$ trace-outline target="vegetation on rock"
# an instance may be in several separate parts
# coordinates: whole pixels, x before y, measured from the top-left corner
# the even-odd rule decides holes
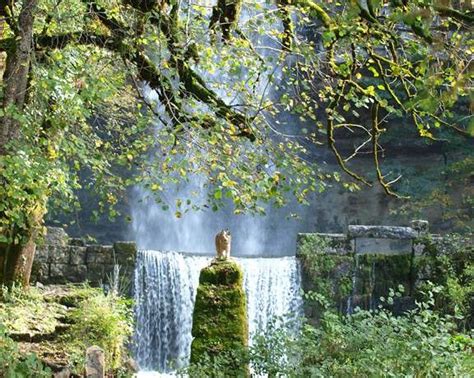
[[[335,309],[342,313],[347,311],[346,303],[350,296],[356,303],[352,305],[368,309],[376,307],[380,296],[387,296],[391,288],[403,287],[405,305],[409,307],[427,291],[433,292],[435,303],[434,309],[443,315],[459,316],[457,323],[464,329],[472,328],[472,314],[474,309],[472,299],[474,295],[473,278],[473,240],[471,236],[452,234],[442,238],[422,237],[414,241],[414,254],[389,256],[383,255],[367,255],[357,256],[353,253],[344,254],[328,253],[331,248],[330,241],[317,235],[311,235],[301,242],[299,255],[302,260],[305,279],[305,289],[311,291],[314,295],[306,295],[308,315],[317,319],[322,312],[319,302],[321,296]],[[398,309],[403,312],[406,308]]]
[[[84,368],[85,351],[89,346],[97,345],[105,350],[107,370],[119,376],[130,375],[127,364],[128,354],[127,346],[132,330],[132,322],[131,307],[129,301],[111,294],[105,295],[102,290],[83,286],[58,286],[39,288],[30,288],[27,292],[20,289],[4,289],[0,309],[0,327],[2,331],[0,338],[1,351],[0,356],[0,373],[7,373],[7,377],[19,376],[24,377],[51,376],[51,371],[60,371],[66,369],[81,375]]]
[[[341,377],[350,376],[454,376],[459,377],[468,376],[474,367],[471,348],[474,344],[472,335],[458,333],[452,318],[439,315],[433,308],[434,302],[432,293],[426,293],[427,297],[419,303],[417,308],[402,316],[395,316],[390,311],[381,307],[375,311],[360,310],[351,315],[339,315],[329,311],[325,312],[318,327],[307,325],[296,335],[283,329],[276,329],[261,336],[252,351],[252,363],[257,373],[292,377],[325,376]],[[384,299],[391,304],[400,293],[392,292]]]
[[[239,377],[248,375],[247,365],[244,358],[248,341],[248,330],[245,292],[243,288],[243,273],[237,263],[231,260],[214,260],[210,265],[201,270],[193,316],[192,334],[194,338],[191,347],[191,361],[193,365],[189,372],[197,375],[201,368],[207,369],[206,362],[219,365],[232,376]]]

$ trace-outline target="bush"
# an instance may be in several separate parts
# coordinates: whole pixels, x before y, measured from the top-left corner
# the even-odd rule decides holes
[[[439,287],[435,294],[435,303],[434,307],[439,313],[455,316],[459,318],[457,322],[461,329],[468,329],[474,327],[474,318],[473,314],[474,308],[474,243],[473,235],[464,235],[453,234],[444,236],[441,240],[433,240],[429,236],[418,241],[424,246],[423,254],[417,259],[418,276],[422,278],[418,284],[418,288],[421,292],[429,290],[433,283]]]
[[[455,333],[456,326],[452,318],[438,315],[433,309],[435,296],[430,292],[426,301],[418,303],[417,309],[409,312],[404,316],[395,316],[381,306],[377,311],[358,311],[352,315],[341,315],[326,311],[323,317],[319,328],[306,325],[295,338],[277,329],[273,332],[257,339],[251,353],[254,367],[257,374],[276,374],[292,377],[304,377],[331,376],[337,377],[356,376],[467,376],[473,371],[474,365],[471,349],[474,345],[472,336]],[[397,293],[391,292],[387,302],[392,302]]]
[[[0,323],[0,376],[3,377],[13,378],[17,377],[26,378],[34,378],[51,377],[52,373],[50,369],[43,366],[43,365],[33,353],[25,356],[20,354],[16,343],[7,336],[5,329]]]
[[[133,331],[132,322],[133,317],[131,307],[131,302],[115,295],[105,295],[101,290],[97,290],[92,296],[80,302],[77,308],[73,312],[71,316],[73,323],[68,333],[66,342],[70,345],[73,363],[77,369],[81,369],[84,364],[85,350],[92,345],[96,345],[102,348],[105,352],[107,366],[112,370],[117,370],[123,365],[123,361],[127,356],[126,344]]]

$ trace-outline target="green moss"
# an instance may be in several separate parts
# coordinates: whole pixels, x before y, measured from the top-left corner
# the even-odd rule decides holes
[[[223,369],[233,376],[248,376],[248,368],[241,358],[245,353],[248,342],[248,327],[246,309],[246,300],[243,288],[243,274],[241,269],[234,261],[227,260],[223,261],[215,261],[201,271],[193,316],[193,323],[192,334],[194,338],[191,349],[191,363],[198,363],[206,358],[220,358],[224,356],[229,356]]]
[[[414,284],[415,275],[412,255],[385,255],[381,254],[359,255],[352,253],[338,253],[340,249],[344,250],[344,240],[337,240],[314,234],[306,234],[299,237],[299,249],[298,253],[303,265],[303,286],[305,291],[312,291],[325,297],[332,308],[343,313],[346,309],[348,296],[352,296],[357,306],[369,309],[381,296],[386,297],[391,289],[399,288],[401,284],[407,293],[412,293]],[[322,311],[319,304],[312,301],[312,296],[309,296],[305,308],[306,315],[317,322]]]

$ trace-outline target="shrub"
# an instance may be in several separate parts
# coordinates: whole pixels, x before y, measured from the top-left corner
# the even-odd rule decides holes
[[[5,329],[0,323],[0,376],[3,377],[14,378],[18,377],[25,378],[34,378],[51,377],[52,373],[50,369],[43,366],[43,365],[33,353],[25,356],[20,354],[16,343],[6,335]]]
[[[429,292],[427,301],[418,303],[417,309],[409,312],[404,316],[395,316],[381,306],[377,311],[358,311],[352,315],[341,315],[326,311],[323,317],[319,328],[306,325],[296,337],[286,336],[279,330],[258,339],[251,352],[254,362],[254,367],[258,374],[278,374],[290,377],[304,377],[331,376],[335,377],[358,376],[380,377],[397,376],[468,376],[474,367],[471,349],[474,345],[472,336],[455,333],[456,326],[450,317],[441,316],[434,311],[434,294]],[[392,290],[387,302],[392,302],[396,294]],[[275,353],[283,358],[272,358]]]
[[[70,345],[73,363],[79,371],[84,364],[85,350],[92,345],[96,345],[102,348],[105,352],[107,366],[112,370],[119,369],[127,353],[125,346],[133,331],[132,322],[132,313],[130,301],[114,295],[105,295],[101,290],[97,290],[94,294],[80,302],[77,308],[73,310],[71,317],[73,323],[68,333],[66,342]]]

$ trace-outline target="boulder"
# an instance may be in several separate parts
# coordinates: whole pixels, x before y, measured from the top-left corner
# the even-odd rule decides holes
[[[86,349],[86,354],[85,373],[85,377],[90,378],[103,378],[105,375],[105,353],[100,347],[96,346],[92,346]]]

